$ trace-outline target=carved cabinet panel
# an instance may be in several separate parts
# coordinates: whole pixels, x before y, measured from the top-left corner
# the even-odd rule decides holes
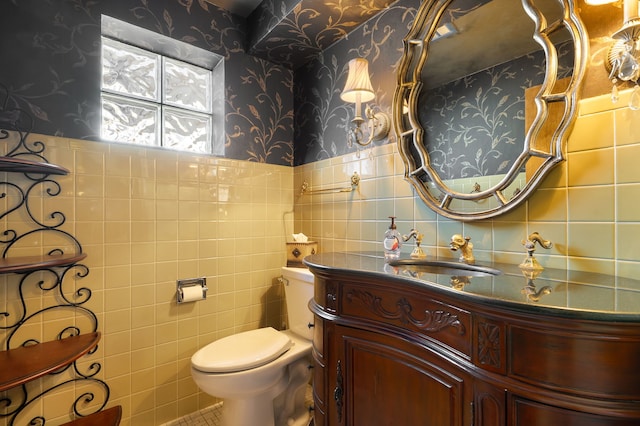
[[[342,318],[352,318],[369,322],[378,323],[382,322],[397,333],[410,333],[412,339],[421,340],[443,346],[448,349],[467,359],[471,359],[471,317],[470,313],[459,308],[416,294],[399,294],[390,289],[377,288],[364,284],[345,281],[342,285],[343,296],[340,302],[340,310]]]
[[[445,369],[437,355],[419,349],[401,339],[391,338],[370,332],[336,325],[334,342],[337,343],[328,364],[331,377],[329,384],[332,401],[327,405],[329,424],[357,426],[362,425],[411,425],[438,426],[443,425],[462,426],[466,404],[470,404],[465,396],[465,374],[449,367]]]

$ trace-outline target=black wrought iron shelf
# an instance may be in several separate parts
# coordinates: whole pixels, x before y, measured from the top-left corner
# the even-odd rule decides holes
[[[65,168],[54,164],[43,162],[35,161],[14,157],[0,156],[0,171],[27,173],[37,173],[59,175],[66,175],[70,172]]]
[[[8,173],[0,177],[0,198],[7,199],[0,210],[0,222],[8,229],[0,230],[0,274],[15,274],[16,278],[7,278],[7,295],[11,293],[12,301],[6,312],[0,311],[0,331],[4,337],[0,360],[0,423],[12,426],[19,424],[45,424],[45,418],[32,408],[46,396],[55,391],[82,385],[82,391],[71,403],[70,410],[75,418],[63,426],[117,426],[123,413],[121,406],[106,408],[110,394],[109,385],[99,377],[102,367],[100,362],[81,363],[80,358],[95,353],[101,336],[98,330],[98,318],[88,305],[93,293],[89,287],[81,285],[81,280],[89,274],[89,268],[81,263],[86,256],[79,241],[70,233],[64,230],[66,216],[60,211],[44,212],[35,207],[42,205],[40,200],[58,196],[62,193],[61,185],[53,177],[69,175],[70,171],[64,167],[49,163],[44,153],[46,147],[43,141],[30,137],[35,121],[27,111],[17,107],[7,88],[0,84],[0,143],[7,142],[7,149],[0,158],[0,172]],[[58,322],[61,329],[50,328],[43,334],[29,324],[46,319],[50,312],[64,312],[70,317],[68,322]],[[25,248],[32,248],[34,240],[51,247],[46,255],[22,256]],[[44,301],[26,295],[35,290],[49,295]],[[35,385],[29,384],[46,376],[46,379]],[[14,173],[23,175],[14,179]]]

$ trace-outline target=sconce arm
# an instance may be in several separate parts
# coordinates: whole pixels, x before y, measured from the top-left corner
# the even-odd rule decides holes
[[[365,114],[366,120],[358,117],[353,119],[354,127],[350,130],[349,137],[349,145],[351,146],[354,141],[361,146],[367,146],[374,141],[382,140],[388,136],[390,130],[391,122],[390,116],[385,112],[380,110],[374,111],[371,107],[367,106],[365,110]],[[366,134],[362,127],[364,123],[367,129]]]

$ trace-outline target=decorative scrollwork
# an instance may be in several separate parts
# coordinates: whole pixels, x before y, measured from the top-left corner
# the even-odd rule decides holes
[[[103,409],[108,401],[109,389],[105,382],[94,378],[81,376],[82,377],[62,381],[58,383],[51,384],[40,392],[23,385],[20,388],[22,403],[9,413],[11,417],[9,425],[25,424],[32,425],[46,425],[46,419],[39,415],[29,419],[28,416],[33,414],[32,405],[35,404],[42,398],[57,391],[62,391],[75,385],[80,384],[84,387],[90,387],[91,390],[85,391],[69,400],[69,404],[74,415],[80,417],[85,416]],[[1,400],[0,403],[7,403],[7,407],[11,402],[10,396]],[[94,406],[96,401],[100,401],[97,408]],[[34,393],[31,398],[27,397],[29,393]],[[74,392],[66,392],[73,396]],[[3,415],[4,414],[0,414],[0,419]],[[68,370],[64,368],[63,372]]]
[[[465,334],[466,330],[464,325],[455,314],[444,310],[424,310],[425,317],[422,319],[417,319],[412,315],[413,307],[406,298],[402,297],[394,304],[398,308],[394,311],[387,310],[383,306],[382,298],[366,291],[354,289],[348,292],[347,298],[350,302],[354,298],[359,300],[368,308],[377,315],[387,319],[397,320],[404,324],[410,323],[422,331],[433,332],[437,332],[450,327],[456,328],[459,335]]]
[[[34,120],[23,110],[6,108],[6,102],[2,102],[2,95],[7,89],[0,85],[0,141],[14,146],[7,148],[3,164],[13,162],[19,164],[37,162],[46,165],[10,171],[17,172],[15,182],[0,182],[0,199],[4,204],[4,211],[0,211],[0,217],[7,228],[0,233],[0,258],[11,259],[28,247],[30,254],[39,246],[44,257],[54,257],[69,254],[82,254],[82,246],[74,236],[63,229],[67,217],[60,211],[44,212],[42,199],[58,196],[62,191],[60,184],[52,178],[50,174],[60,174],[58,166],[49,165],[44,155],[45,145],[41,140],[30,140],[29,136]],[[92,293],[90,288],[78,285],[78,280],[89,275],[89,267],[79,263],[57,266],[47,266],[16,272],[7,279],[5,312],[1,312],[0,344],[7,350],[98,331],[98,317],[88,306]],[[63,395],[71,395],[70,412],[80,417],[102,410],[108,402],[110,391],[108,385],[97,377],[102,365],[97,362],[80,364],[76,361],[36,381],[26,383],[8,390],[0,396],[0,420],[10,426],[19,424],[44,425],[47,419],[40,415],[26,419],[34,413],[33,406],[46,396],[58,391]],[[60,328],[33,326],[47,321],[49,325],[61,322]],[[95,354],[96,346],[87,353]],[[33,297],[44,293],[48,297]],[[70,319],[60,322],[60,318]]]

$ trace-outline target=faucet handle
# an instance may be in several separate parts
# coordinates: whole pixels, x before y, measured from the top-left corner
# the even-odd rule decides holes
[[[527,258],[518,266],[521,268],[527,270],[540,270],[544,269],[533,255],[535,251],[536,247],[536,241],[542,248],[549,249],[553,247],[553,243],[551,241],[543,239],[538,232],[534,232],[529,235],[527,239],[522,241],[522,243],[525,248],[527,252]]]
[[[423,238],[423,234],[419,232],[419,231],[415,229],[411,229],[410,233],[407,235],[403,235],[403,241],[408,242],[411,238],[415,238],[416,246],[409,257],[413,258],[424,258],[428,256],[426,254],[420,246]]]
[[[532,254],[535,250],[535,243],[537,242],[542,248],[549,249],[553,247],[553,243],[551,241],[543,239],[538,232],[533,232],[528,236],[527,240],[523,240],[522,243],[526,250]]]

